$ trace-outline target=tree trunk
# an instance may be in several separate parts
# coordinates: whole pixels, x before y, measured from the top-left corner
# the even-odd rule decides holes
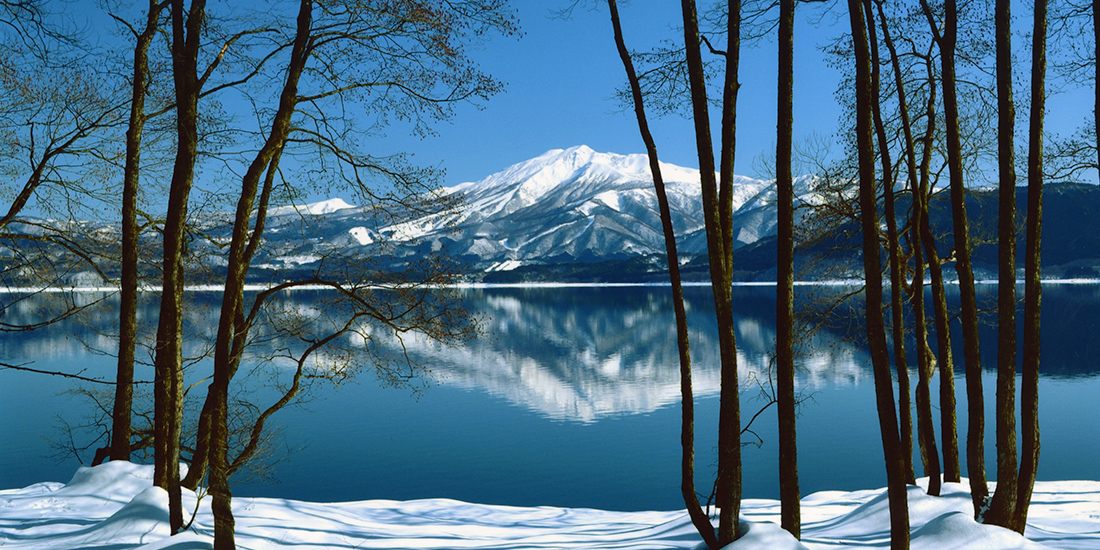
[[[207,396],[197,422],[196,435],[192,459],[186,475],[181,482],[181,486],[193,491],[197,490],[206,476],[209,468],[210,450],[210,433],[212,428],[211,424],[214,414],[214,400],[208,390]]]
[[[872,93],[867,33],[861,0],[849,0],[848,4],[856,64],[856,132],[859,161],[860,212],[863,241],[863,257],[865,281],[865,305],[866,331],[872,359],[878,416],[886,466],[891,526],[891,548],[896,550],[909,548],[909,525],[907,505],[907,489],[904,476],[894,398],[882,314],[882,283],[880,254],[878,238],[877,199],[875,189],[874,152],[872,138]]]
[[[914,201],[911,234],[913,249],[915,271],[912,294],[917,345],[918,383],[916,394],[919,437],[921,441],[920,447],[925,474],[929,479],[927,493],[934,496],[941,494],[941,472],[938,451],[936,447],[930,393],[930,378],[935,368],[927,342],[927,323],[924,304],[924,263],[921,238],[919,228],[926,211],[919,189],[914,188]]]
[[[719,545],[723,547],[739,537],[738,522],[741,494],[741,459],[739,393],[737,374],[737,361],[731,301],[732,297],[730,270],[732,255],[726,237],[730,231],[722,225],[723,213],[727,216],[732,195],[728,187],[732,184],[732,142],[736,92],[736,49],[739,38],[740,4],[736,1],[730,3],[728,18],[730,47],[726,51],[727,71],[724,88],[722,130],[723,185],[721,193],[716,194],[715,168],[704,69],[701,57],[697,15],[694,0],[682,0],[686,54],[691,93],[695,133],[700,166],[702,196],[711,278],[717,317],[721,363],[721,387],[719,421],[718,470],[716,485],[716,502],[719,509]]]
[[[937,364],[939,371],[939,400],[943,446],[943,468],[944,482],[961,482],[961,470],[959,457],[958,432],[956,417],[956,402],[954,381],[953,356],[950,333],[949,315],[946,300],[946,293],[941,261],[936,250],[935,241],[928,220],[928,205],[929,195],[925,193],[922,205],[923,209],[921,220],[921,237],[932,282],[932,294],[937,343]]]
[[[1034,6],[1034,23],[1033,34],[1028,169],[1028,205],[1026,234],[1024,336],[1021,388],[1021,459],[1018,490],[1013,528],[1022,534],[1025,530],[1029,506],[1036,477],[1040,448],[1040,435],[1038,417],[1038,388],[1040,361],[1040,322],[1042,289],[1041,282],[1041,245],[1043,181],[1043,132],[1044,128],[1047,21],[1047,0],[1036,0]]]
[[[194,176],[194,166],[197,155],[197,107],[200,88],[197,73],[197,57],[205,10],[205,0],[194,0],[186,16],[182,0],[172,0],[172,54],[177,113],[177,150],[168,200],[168,209],[164,229],[163,283],[156,349],[155,420],[156,441],[154,482],[168,491],[169,499],[170,530],[174,534],[183,526],[179,471],[180,441],[182,418],[182,303],[184,283],[183,261],[187,204]]]
[[[234,531],[229,480],[227,412],[228,387],[236,364],[233,343],[239,339],[235,333],[243,306],[244,286],[254,246],[249,246],[261,239],[268,198],[281,153],[290,131],[291,118],[296,108],[298,83],[309,56],[308,45],[311,35],[311,21],[312,0],[301,0],[297,20],[297,30],[284,85],[268,137],[242,179],[242,188],[237,208],[229,254],[217,339],[215,345],[214,377],[209,392],[215,403],[212,407],[210,457],[210,490],[215,523],[213,547],[217,550],[235,549]],[[255,225],[250,224],[261,181],[267,174]]]
[[[719,542],[726,545],[739,538],[739,514],[742,492],[741,425],[737,357],[732,306],[732,188],[736,138],[736,108],[739,86],[738,80],[741,0],[729,0],[727,4],[727,41],[722,105],[719,183],[717,218],[719,225],[714,232],[718,246],[713,248],[708,241],[708,250],[721,251],[720,271],[711,266],[712,285],[715,295],[722,367],[719,422],[717,500],[721,508],[719,512]],[[705,88],[701,95],[705,100]]]
[[[924,300],[924,284],[925,270],[924,245],[921,229],[928,212],[927,199],[925,192],[930,157],[930,131],[923,141],[924,152],[919,172],[905,85],[898,54],[892,40],[882,0],[876,0],[882,28],[884,42],[890,52],[905,147],[905,160],[909,175],[908,179],[913,201],[910,223],[910,236],[915,272],[911,293],[917,350],[918,380],[918,397],[917,402],[918,430],[925,473],[929,478],[928,494],[938,495],[940,490],[939,461],[935,444],[934,424],[932,420],[930,378],[935,368],[935,362],[928,344],[928,331]],[[929,78],[930,90],[927,114],[930,128],[934,127],[935,89],[934,80]],[[939,283],[942,298],[942,272]],[[931,459],[935,459],[935,466],[929,463]],[[939,273],[938,261],[934,266]],[[943,316],[946,320],[946,303]],[[911,446],[908,451],[911,457]]]
[[[871,108],[882,171],[884,215],[886,219],[889,274],[891,285],[891,324],[896,373],[898,378],[898,402],[903,469],[907,484],[915,484],[915,475],[913,461],[913,438],[911,394],[904,343],[904,313],[902,307],[902,287],[900,270],[899,245],[893,188],[893,168],[886,131],[882,118],[880,102],[880,62],[875,21],[870,0],[863,0],[870,50],[871,72]],[[924,458],[927,450],[922,439],[921,453]],[[929,462],[924,460],[925,471],[928,472]]]
[[[793,123],[793,41],[795,0],[780,0],[777,136],[776,166],[777,206],[777,318],[776,359],[779,453],[779,471],[781,506],[781,526],[798,539],[801,534],[800,492],[798,470],[796,426],[796,407],[794,389],[794,260],[794,196],[791,163]]]
[[[183,487],[195,491],[209,472],[211,453],[210,449],[211,443],[212,422],[216,398],[208,389],[208,393],[198,420],[194,454],[187,474],[181,483]],[[229,371],[229,380],[233,379],[239,367],[243,349],[247,338],[247,331],[242,310],[238,309],[234,330],[234,341],[231,348]],[[261,207],[266,211],[267,202],[261,195]],[[250,250],[258,243],[258,239],[253,239],[249,246]],[[251,258],[251,252],[246,250],[246,258]],[[269,186],[265,186],[265,192],[270,193]],[[233,468],[229,468],[231,476]]]
[[[935,125],[935,107],[936,101],[934,73],[930,58],[926,65],[930,91],[926,108],[927,131],[922,140],[923,153],[919,171],[919,203],[921,210],[919,222],[920,242],[922,246],[931,277],[934,318],[937,340],[937,362],[940,373],[939,399],[943,445],[943,481],[956,483],[961,481],[957,430],[953,359],[950,334],[950,327],[942,265],[936,246],[936,241],[931,229],[929,219],[929,206],[932,196],[930,189],[930,167],[933,145],[933,136]]]
[[[941,69],[951,196],[956,265],[960,290],[968,416],[967,445],[967,469],[973,501],[975,517],[984,509],[988,495],[984,459],[984,400],[982,384],[975,283],[971,264],[969,230],[965,202],[965,189],[956,87],[955,54],[957,31],[957,6],[955,0],[946,0],[943,33],[937,40],[941,54]],[[926,0],[921,1],[934,33],[938,31]]]
[[[717,209],[719,226],[714,232],[718,246],[713,248],[708,241],[708,250],[717,249],[721,253],[720,270],[716,272],[711,266],[712,286],[715,291],[721,362],[721,389],[719,421],[717,499],[721,508],[719,512],[719,542],[726,545],[740,537],[739,516],[742,494],[741,426],[737,354],[732,306],[732,188],[736,138],[736,108],[739,86],[738,80],[741,0],[730,0],[727,4],[727,40],[721,131],[719,189]]]
[[[149,76],[148,49],[158,27],[160,9],[155,0],[149,3],[146,25],[142,33],[136,37],[130,116],[127,130],[122,205],[121,231],[122,235],[118,356],[115,395],[112,418],[111,460],[128,461],[130,456],[131,425],[136,336],[136,312],[138,289],[138,261],[139,239],[137,220],[137,197],[140,172],[140,156],[142,136],[146,119],[144,108]]]
[[[630,84],[635,113],[641,136],[645,144],[662,222],[675,315],[680,366],[682,407],[681,438],[682,451],[681,462],[681,491],[688,512],[693,524],[710,549],[715,550],[719,547],[714,528],[699,502],[694,483],[694,410],[689,343],[686,316],[674,230],[655,143],[649,128],[639,81],[630,55],[623,37],[616,0],[608,0],[616,45]]]
[[[997,486],[984,519],[986,523],[1008,527],[1012,525],[1015,512],[1017,493],[1017,459],[1015,394],[1016,358],[1016,324],[1015,320],[1016,300],[1015,284],[1016,276],[1016,236],[1015,225],[1016,203],[1016,181],[1014,145],[1015,113],[1012,86],[1012,64],[1010,0],[998,0],[996,4],[995,24],[998,109],[999,210],[998,245],[998,352],[996,408]]]

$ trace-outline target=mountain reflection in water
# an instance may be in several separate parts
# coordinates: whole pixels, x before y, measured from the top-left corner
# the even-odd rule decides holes
[[[304,407],[281,411],[273,420],[281,426],[280,445],[293,453],[274,470],[278,485],[241,482],[234,494],[320,500],[446,497],[493,504],[574,506],[632,510],[679,508],[679,363],[669,287],[492,288],[463,290],[468,305],[483,315],[486,335],[462,347],[446,347],[407,336],[401,343],[381,327],[370,328],[370,340],[351,338],[345,343],[380,356],[405,354],[430,369],[438,381],[415,398],[406,391],[375,387],[368,371],[354,384],[320,392]],[[869,367],[857,317],[838,318],[802,343],[796,384],[805,398],[798,421],[803,491],[881,487],[884,479]],[[1080,437],[1079,427],[1100,422],[1094,396],[1100,389],[1100,285],[1044,285],[1041,402],[1044,441],[1039,479],[1100,478],[1100,465],[1080,458],[1100,454],[1100,442]],[[46,439],[61,440],[54,416],[78,423],[90,404],[57,395],[74,386],[73,381],[0,369],[0,490],[46,480],[66,481],[78,464],[74,459],[38,460],[51,454]],[[79,318],[29,333],[0,333],[1,361],[112,380],[115,358],[88,349],[113,351],[118,298],[105,293],[75,296],[76,301],[102,301]],[[709,287],[686,287],[696,399],[698,484],[712,482],[719,372],[713,299]],[[757,397],[765,385],[775,336],[775,299],[772,285],[733,288],[744,420],[767,402]],[[761,445],[745,449],[745,496],[769,498],[777,494],[774,414],[763,414],[753,426]],[[205,350],[213,336],[220,293],[188,293],[189,355]],[[987,396],[987,464],[995,464],[992,413],[996,343],[995,310],[988,310],[981,337]],[[326,314],[323,292],[296,292],[280,296],[279,308],[322,325]],[[1,294],[5,323],[29,323],[61,296],[37,296],[21,303]],[[138,315],[147,338],[156,327],[155,294],[147,294]],[[817,296],[850,292],[850,287],[797,287],[797,297],[807,305]],[[996,285],[979,286],[983,307],[995,305]],[[965,384],[956,365],[960,420],[965,413]],[[209,363],[199,363],[189,377],[196,382]],[[200,385],[189,400],[198,402],[204,391]],[[143,366],[137,378],[148,379],[152,370]],[[347,472],[366,471],[359,479],[348,479]],[[950,286],[949,299],[957,305],[957,290]],[[952,339],[961,348],[961,334]]]
[[[604,416],[647,413],[680,400],[680,380],[678,350],[669,288],[657,287],[617,287],[470,289],[468,299],[485,317],[486,336],[460,348],[440,347],[421,341],[404,343],[414,360],[432,366],[444,384],[484,390],[553,419],[590,422]],[[743,381],[765,381],[774,344],[774,301],[767,288],[738,288],[737,299],[738,369]],[[717,394],[721,380],[713,302],[709,288],[690,287],[685,290],[688,315],[695,396],[705,397]],[[862,353],[828,332],[813,339],[814,354],[799,373],[799,384],[810,387],[826,383],[857,383],[870,373],[861,366]]]

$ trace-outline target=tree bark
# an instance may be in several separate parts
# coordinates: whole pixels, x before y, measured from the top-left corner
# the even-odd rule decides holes
[[[943,468],[944,482],[961,482],[961,467],[959,458],[958,431],[956,416],[956,401],[954,381],[953,354],[951,346],[950,328],[944,279],[942,271],[942,262],[937,253],[935,239],[932,233],[928,219],[928,202],[930,198],[925,185],[922,204],[923,210],[920,221],[921,240],[926,256],[932,283],[932,294],[937,343],[937,363],[940,375],[939,400],[943,446]]]
[[[1025,531],[1029,506],[1036,477],[1040,448],[1040,433],[1038,417],[1038,388],[1040,361],[1040,323],[1042,290],[1041,281],[1041,246],[1043,183],[1043,135],[1046,92],[1045,85],[1047,25],[1047,0],[1035,0],[1034,11],[1029,139],[1028,172],[1028,202],[1025,261],[1025,292],[1023,357],[1021,387],[1021,458],[1015,514],[1014,529],[1021,533]]]
[[[900,65],[899,57],[890,34],[882,0],[876,0],[882,28],[884,42],[890,52],[905,146],[905,160],[908,171],[909,186],[913,199],[912,214],[910,220],[910,236],[915,272],[911,292],[917,350],[918,380],[917,400],[918,432],[922,442],[921,453],[925,463],[925,475],[929,477],[928,494],[938,495],[940,488],[939,462],[935,445],[934,424],[932,420],[930,378],[935,368],[935,361],[928,343],[928,332],[924,298],[925,265],[931,263],[924,260],[924,240],[921,229],[928,214],[927,198],[925,192],[931,148],[930,143],[931,131],[927,133],[923,142],[924,153],[918,170],[916,151],[903,74]],[[934,80],[929,78],[930,90],[927,112],[929,129],[934,128],[935,89]],[[935,269],[938,274],[939,297],[943,298],[942,285],[942,274],[939,269],[938,258],[933,254]],[[935,473],[925,457],[935,457]],[[944,301],[943,317],[946,327],[946,302]],[[946,360],[950,362],[949,341]],[[953,398],[953,384],[950,392]],[[955,462],[957,468],[957,454]]]
[[[1016,294],[1015,290],[1016,270],[1016,236],[1015,225],[1016,203],[1016,181],[1014,145],[1015,113],[1012,85],[1012,65],[1010,0],[997,0],[995,16],[996,51],[996,70],[998,105],[999,216],[998,239],[998,348],[996,412],[997,484],[985,519],[986,523],[1009,527],[1014,519],[1017,494],[1017,463],[1015,389],[1016,363]]]
[[[933,305],[937,342],[937,363],[940,374],[939,395],[943,449],[943,482],[961,482],[954,377],[954,361],[951,343],[949,317],[941,259],[937,251],[935,237],[931,230],[929,219],[929,204],[932,198],[930,187],[930,169],[933,134],[935,126],[935,107],[936,101],[934,72],[929,59],[927,67],[930,90],[926,111],[927,131],[923,139],[923,155],[919,174],[920,182],[919,189],[921,213],[919,223],[920,240],[931,276]]]
[[[725,238],[730,232],[722,226],[723,212],[727,217],[732,194],[728,186],[732,186],[732,139],[737,86],[736,79],[736,58],[739,39],[740,3],[735,0],[729,4],[728,21],[730,32],[723,100],[722,135],[722,155],[723,159],[722,192],[716,194],[715,167],[703,63],[701,57],[697,14],[694,0],[682,0],[685,45],[697,148],[700,166],[703,207],[712,285],[718,326],[721,368],[718,456],[718,474],[716,484],[716,502],[719,508],[719,546],[725,546],[738,538],[738,522],[741,494],[741,459],[739,393],[737,374],[736,344],[733,330],[730,244]]]
[[[776,363],[779,452],[779,471],[781,506],[781,526],[799,540],[801,533],[800,493],[798,470],[796,426],[796,407],[794,389],[794,219],[793,215],[794,203],[793,176],[791,166],[793,121],[793,41],[795,0],[780,0],[777,136],[776,167],[777,205],[777,312]]]
[[[896,371],[898,379],[898,403],[903,469],[907,484],[915,484],[915,473],[912,459],[913,449],[913,437],[911,393],[904,342],[904,313],[902,307],[902,281],[899,253],[899,245],[893,188],[893,168],[886,131],[882,117],[880,102],[880,62],[875,20],[870,0],[863,0],[870,50],[871,72],[871,108],[882,172],[884,213],[887,229],[888,260],[891,296],[890,300],[892,337]],[[922,458],[926,456],[927,449],[922,438],[921,443]],[[925,472],[929,472],[929,461],[924,459]]]
[[[119,325],[119,343],[115,395],[112,418],[111,460],[129,461],[130,449],[136,334],[136,319],[138,276],[137,268],[139,245],[137,217],[137,197],[140,174],[140,159],[142,136],[146,119],[144,108],[149,77],[148,56],[149,46],[159,26],[160,9],[155,0],[150,0],[145,28],[135,39],[131,108],[127,131],[122,204],[121,231],[122,235]]]
[[[976,518],[984,508],[988,494],[984,458],[984,399],[982,385],[975,282],[971,263],[969,230],[965,202],[965,189],[956,87],[955,52],[957,37],[957,5],[955,0],[946,0],[942,35],[937,38],[941,55],[941,78],[947,139],[947,151],[957,272],[960,290],[968,416],[967,443],[967,470]],[[939,33],[926,0],[920,0],[934,34]]]
[[[872,89],[868,38],[861,0],[849,0],[848,5],[856,65],[856,133],[859,162],[860,213],[863,242],[863,258],[865,281],[865,305],[866,333],[871,354],[875,384],[876,402],[886,466],[891,527],[891,548],[896,550],[909,548],[909,525],[907,505],[907,489],[904,476],[895,405],[882,312],[882,286],[881,263],[878,236],[878,222],[872,130]]]
[[[210,440],[210,492],[215,523],[213,547],[217,550],[232,550],[235,545],[229,474],[227,417],[228,413],[228,388],[236,364],[233,343],[238,340],[235,333],[243,306],[244,286],[251,259],[248,247],[262,236],[264,219],[273,178],[278,166],[280,155],[290,131],[290,122],[296,106],[298,83],[309,57],[309,44],[311,37],[312,0],[301,0],[297,20],[297,30],[279,103],[267,139],[243,177],[230,248],[217,339],[215,345],[214,377],[209,390],[213,401]],[[261,204],[257,211],[255,226],[250,221],[262,178],[264,182]]]
[[[163,280],[155,359],[156,373],[155,396],[155,483],[166,489],[169,495],[170,529],[174,534],[183,526],[179,471],[180,441],[182,418],[182,303],[184,283],[183,259],[185,244],[187,202],[194,178],[194,167],[197,154],[197,107],[200,87],[197,72],[197,58],[205,10],[205,0],[194,0],[186,13],[183,0],[173,0],[171,5],[172,19],[172,57],[177,113],[177,150],[168,200],[168,209],[164,229]]]
[[[736,139],[736,104],[740,85],[738,81],[741,10],[741,0],[729,0],[727,4],[727,45],[725,55],[725,67],[720,151],[722,159],[719,176],[718,213],[719,228],[715,231],[721,253],[720,272],[711,267],[712,287],[715,291],[721,362],[721,388],[719,422],[717,499],[721,508],[719,512],[719,542],[727,545],[740,537],[739,516],[742,494],[741,426],[737,353],[732,306],[732,187]],[[705,99],[705,87],[701,93]]]
[[[719,547],[714,528],[699,502],[694,483],[694,411],[689,340],[675,235],[655,142],[649,128],[639,81],[630,55],[624,40],[616,0],[608,0],[616,45],[630,84],[635,113],[640,133],[646,148],[658,203],[664,236],[675,316],[680,367],[682,407],[681,438],[681,492],[691,521],[709,548],[715,550]]]

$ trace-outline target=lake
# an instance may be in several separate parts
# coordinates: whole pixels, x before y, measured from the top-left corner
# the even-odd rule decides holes
[[[488,504],[545,505],[623,510],[682,509],[679,487],[679,367],[668,287],[487,287],[464,290],[466,302],[484,315],[486,336],[458,349],[407,340],[409,357],[431,368],[435,379],[415,390],[382,386],[369,372],[336,387],[320,386],[308,403],[278,412],[269,481],[252,478],[235,484],[234,494],[322,501],[443,497]],[[867,354],[847,335],[856,325],[843,321],[811,338],[804,347],[796,382],[803,397],[798,425],[802,494],[828,489],[849,490],[886,485]],[[1043,440],[1039,480],[1100,479],[1100,440],[1093,433],[1100,419],[1100,284],[1045,285],[1040,410]],[[67,481],[80,463],[72,456],[58,456],[53,444],[68,437],[61,420],[72,426],[78,446],[104,430],[88,420],[89,400],[64,393],[78,384],[63,378],[0,369],[0,488],[22,487],[40,481]],[[91,315],[30,333],[0,333],[0,361],[112,379],[115,359],[89,348],[111,349],[109,329],[117,304],[114,297],[90,294],[85,300],[105,299]],[[715,466],[719,374],[713,305],[709,287],[687,287],[696,398],[697,490],[708,494]],[[761,396],[775,335],[774,286],[740,286],[733,289],[745,421],[767,403]],[[770,407],[752,424],[755,444],[744,447],[745,498],[778,498],[776,422]],[[987,412],[987,470],[995,478],[993,403],[996,330],[988,325],[982,334]],[[189,294],[188,327],[196,335],[210,335],[216,322],[217,293]],[[287,306],[306,313],[319,309],[319,293],[301,292],[284,297]],[[5,309],[5,322],[30,320],[41,308],[33,299]],[[957,400],[964,405],[960,336],[955,333]],[[830,289],[799,287],[803,301]],[[145,325],[155,323],[155,310],[148,304],[141,311]],[[995,285],[979,287],[987,304],[995,298]],[[245,380],[252,385],[272,374],[258,371]],[[271,394],[257,390],[251,397],[261,405]],[[200,387],[188,400],[198,405],[206,390]],[[188,376],[195,382],[205,365],[201,361]],[[958,425],[965,431],[965,409],[960,407]],[[190,352],[202,350],[201,338],[195,337]],[[152,377],[147,367],[138,370],[138,379]]]

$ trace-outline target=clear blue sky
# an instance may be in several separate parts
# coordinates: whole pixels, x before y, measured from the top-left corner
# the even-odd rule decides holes
[[[495,39],[474,55],[488,72],[508,83],[507,91],[491,99],[483,110],[460,108],[452,123],[436,126],[440,135],[422,140],[391,130],[386,145],[414,152],[416,161],[447,168],[446,186],[476,180],[551,149],[585,144],[600,152],[635,153],[645,152],[632,113],[623,111],[614,98],[615,88],[625,83],[624,72],[615,50],[606,3],[590,2],[592,9],[576,9],[568,21],[555,16],[555,10],[568,5],[571,0],[516,0],[523,39]],[[823,13],[819,6],[799,5],[795,38],[795,141],[814,133],[831,138],[837,133],[840,111],[834,99],[839,73],[827,66],[821,48],[848,26],[845,12]],[[735,173],[763,178],[754,169],[752,160],[765,150],[774,150],[777,47],[773,39],[743,45],[738,112],[738,140]],[[630,49],[644,50],[661,40],[678,38],[679,3],[666,0],[625,0],[621,6],[625,38]],[[651,121],[662,160],[689,167],[698,166],[691,123],[673,116]],[[1070,88],[1048,98],[1047,129],[1069,134],[1091,116],[1091,89]],[[1030,8],[1016,7],[1018,24],[1030,24]],[[1026,73],[1026,59],[1017,64],[1017,77]],[[1017,145],[1026,156],[1026,141]],[[1017,90],[1017,102],[1027,97]]]
[[[550,150],[584,144],[600,152],[635,153],[645,152],[632,112],[625,111],[614,96],[617,88],[625,84],[624,72],[615,48],[607,7],[603,0],[587,0],[566,19],[556,14],[574,0],[513,0],[524,35],[520,39],[496,37],[469,54],[489,73],[506,83],[506,89],[479,108],[469,105],[460,106],[452,120],[434,125],[438,135],[421,138],[409,135],[405,127],[392,126],[383,138],[366,142],[368,154],[412,153],[414,163],[445,168],[444,186],[474,181]],[[834,98],[840,73],[828,66],[822,48],[845,30],[848,22],[842,5],[827,13],[820,4],[799,4],[795,37],[795,142],[814,134],[833,139],[839,126],[840,110]],[[767,39],[742,44],[736,174],[766,178],[755,169],[753,159],[762,153],[774,154],[776,75],[776,43]],[[667,0],[620,0],[625,38],[631,50],[647,50],[663,40],[679,40],[680,3]],[[698,166],[691,123],[674,115],[659,119],[650,117],[661,160],[688,167]],[[1069,85],[1048,99],[1047,129],[1069,135],[1092,115],[1092,90]],[[1022,32],[1030,23],[1030,9],[1021,3],[1013,8]],[[1026,59],[1017,63],[1017,80],[1026,75]],[[1019,154],[1026,155],[1026,142],[1017,143]],[[1019,82],[1016,101],[1026,97]],[[331,198],[317,193],[306,200]],[[711,109],[716,128],[719,110]],[[1090,172],[1085,179],[1096,183],[1096,175]],[[1026,112],[1026,105],[1018,105],[1018,113]]]
[[[606,5],[599,1],[590,9],[576,9],[568,20],[556,17],[554,9],[568,5],[568,0],[520,0],[516,2],[524,36],[519,39],[495,39],[473,55],[489,73],[508,83],[506,92],[491,99],[482,111],[471,107],[460,109],[451,124],[437,125],[438,136],[422,140],[410,138],[391,130],[387,145],[399,145],[416,154],[417,162],[443,165],[447,170],[446,185],[478,180],[509,165],[537,156],[547,150],[585,144],[600,152],[640,153],[645,151],[632,112],[624,111],[614,96],[616,88],[625,84],[625,74],[616,51]],[[737,174],[753,175],[752,160],[765,149],[773,149],[775,128],[776,46],[771,40],[744,49],[741,73],[742,90],[739,98]],[[832,136],[839,112],[833,100],[838,73],[825,66],[820,48],[828,34],[806,23],[806,16],[800,18],[796,39],[796,137],[813,132]],[[646,49],[664,39],[676,39],[680,4],[663,0],[632,0],[621,5],[626,42],[631,49]],[[675,116],[651,120],[661,160],[689,167],[698,166],[691,123]]]

